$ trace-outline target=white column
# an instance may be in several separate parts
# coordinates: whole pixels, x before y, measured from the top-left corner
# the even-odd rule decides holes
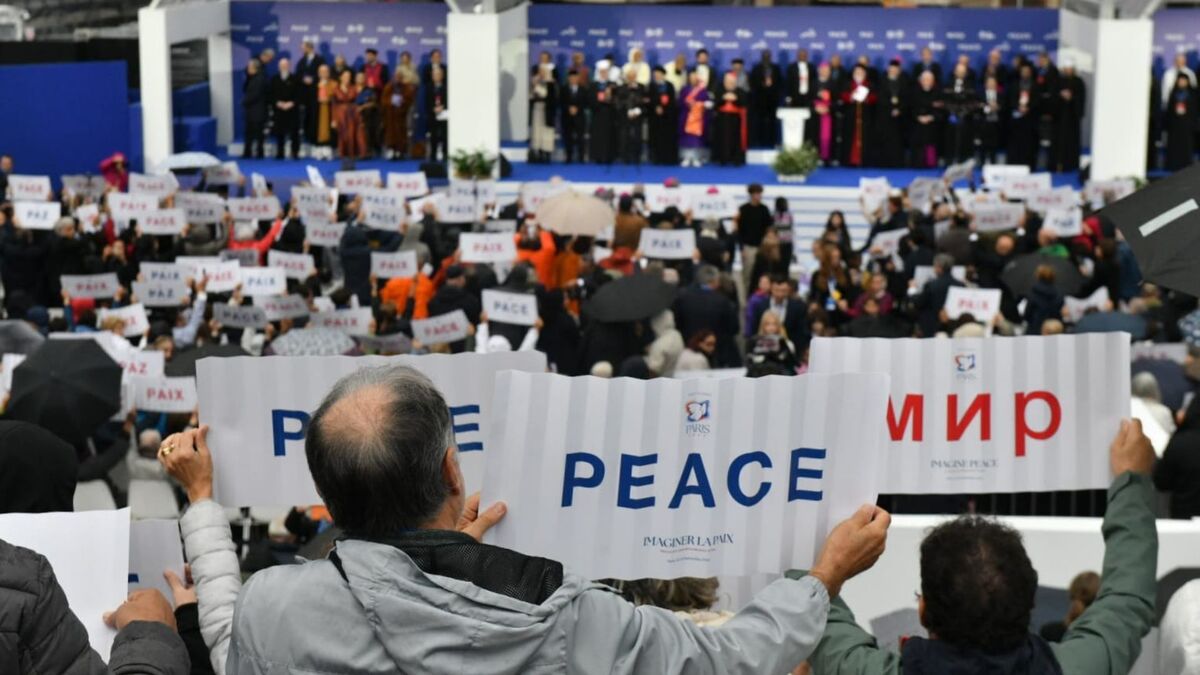
[[[167,25],[167,13],[163,10],[147,6],[138,11],[139,38],[140,93],[142,110],[143,138],[143,162],[147,171],[173,153],[173,125],[170,41]]]
[[[446,60],[449,73],[447,91],[449,116],[448,125],[448,149],[451,154],[459,150],[474,151],[479,149],[497,156],[500,150],[500,69],[497,64],[497,55],[500,49],[500,17],[495,14],[465,14],[451,11],[447,18],[447,49]]]
[[[1097,24],[1093,102],[1090,108],[1094,116],[1091,128],[1091,177],[1100,180],[1118,177],[1145,177],[1149,125],[1149,107],[1153,38],[1153,22],[1148,19],[1098,19]]]
[[[500,79],[500,117],[501,139],[507,141],[526,141],[529,137],[529,110],[528,95],[530,80],[529,73],[528,4],[526,3],[500,14],[500,46],[499,57]],[[565,73],[559,73],[560,79],[565,80]]]
[[[216,118],[217,130],[216,139],[218,144],[227,145],[232,142],[234,134],[233,74],[232,63],[232,43],[229,33],[221,33],[208,36],[208,61],[211,107],[211,114]]]

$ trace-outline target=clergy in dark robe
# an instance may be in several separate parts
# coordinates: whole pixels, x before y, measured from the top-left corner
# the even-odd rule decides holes
[[[940,64],[935,61],[933,51],[928,47],[923,47],[920,53],[920,60],[912,66],[911,75],[913,81],[919,82],[921,74],[925,72],[931,72],[935,80],[935,86],[942,81],[942,69]]]
[[[585,160],[586,111],[588,107],[588,92],[578,71],[573,69],[568,72],[566,84],[562,87],[560,107],[560,112],[565,158],[566,163]]]
[[[938,145],[941,138],[941,126],[943,109],[940,92],[935,88],[936,78],[932,70],[924,70],[918,77],[918,85],[913,92],[912,101],[912,130],[911,137],[912,165],[918,167],[936,167],[938,162]]]
[[[1169,95],[1165,112],[1166,144],[1166,163],[1165,168],[1169,171],[1176,171],[1191,165],[1194,160],[1198,110],[1197,93],[1186,74],[1180,74],[1177,78],[1174,87]]]
[[[993,75],[988,75],[985,80],[981,100],[981,107],[977,135],[978,162],[982,164],[987,163],[996,163],[998,153],[1004,146],[1004,137],[1005,125],[1008,118],[1004,95],[997,78]]]
[[[674,86],[666,78],[666,70],[661,67],[654,67],[649,94],[649,128],[648,132],[651,162],[655,164],[671,165],[679,162],[678,133],[678,119],[679,113]]]
[[[276,144],[276,159],[283,159],[286,145],[290,142],[292,158],[298,158],[300,151],[300,106],[303,95],[299,79],[290,72],[290,62],[286,59],[279,59],[279,72],[271,79],[268,99],[272,114],[273,133]]]
[[[1039,146],[1052,144],[1053,138],[1053,132],[1054,112],[1057,107],[1059,73],[1046,51],[1038,54],[1034,71],[1038,101],[1037,109],[1038,117],[1038,125],[1037,130]],[[1040,141],[1049,141],[1044,144]]]
[[[809,61],[808,51],[804,48],[797,51],[797,60],[788,66],[786,73],[786,80],[783,93],[783,102],[786,107],[806,107],[811,108],[816,77],[814,66]]]
[[[878,127],[879,163],[884,167],[896,168],[905,166],[905,143],[909,122],[909,86],[899,59],[892,59],[889,63],[885,75],[878,88],[879,102],[877,107],[878,115]]]
[[[590,130],[590,160],[600,164],[612,164],[616,156],[616,111],[614,107],[614,95],[616,88],[609,80],[609,65],[602,61],[596,67],[597,81],[589,93],[589,106],[592,112]]]
[[[310,144],[316,144],[318,108],[317,99],[317,88],[318,72],[321,66],[325,64],[324,59],[315,52],[312,40],[305,40],[302,45],[302,54],[296,64],[296,74],[300,77],[303,93],[303,121],[304,141]]]
[[[1076,171],[1079,167],[1081,148],[1082,122],[1086,107],[1086,85],[1077,74],[1073,63],[1064,63],[1059,73],[1054,115],[1054,132],[1052,136],[1052,171],[1061,172]]]
[[[856,64],[851,73],[850,84],[841,95],[844,129],[842,136],[844,140],[844,155],[843,160],[846,165],[858,167],[874,164],[874,133],[876,110],[878,99],[877,93],[871,89],[867,68],[861,64]]]
[[[643,148],[647,114],[649,108],[647,89],[637,81],[637,73],[633,70],[627,70],[624,85],[619,87],[615,93],[616,122],[619,135],[618,142],[621,161],[627,164],[640,164]]]
[[[1006,164],[1025,164],[1032,169],[1036,168],[1038,149],[1038,89],[1031,64],[1023,64],[1020,69],[1018,77],[1008,92],[1007,105],[1010,114],[1007,132],[1008,138]]]
[[[985,82],[987,77],[994,77],[999,88],[1003,90],[1009,85],[1011,77],[1010,69],[1004,64],[1002,54],[997,48],[989,52],[987,62],[982,72],[982,77]]]
[[[811,134],[809,140],[817,149],[820,160],[825,163],[835,161],[838,156],[837,132],[836,127],[837,118],[835,109],[836,99],[839,93],[836,82],[832,79],[830,66],[826,63],[821,63],[817,68],[817,77],[813,87],[812,115],[808,129]]]
[[[751,70],[749,80],[751,94],[750,125],[751,144],[761,147],[774,147],[777,142],[777,121],[776,116],[783,87],[783,82],[779,66],[773,63],[770,50],[763,50],[759,62],[755,64]]]
[[[747,119],[747,103],[745,93],[737,87],[737,73],[728,72],[723,79],[723,85],[717,96],[715,121],[712,143],[713,158],[718,164],[740,166],[745,164],[746,150],[748,142]]]
[[[946,119],[943,152],[946,163],[960,162],[974,155],[974,128],[977,114],[980,106],[977,94],[969,76],[968,67],[960,61],[955,67],[943,90]]]

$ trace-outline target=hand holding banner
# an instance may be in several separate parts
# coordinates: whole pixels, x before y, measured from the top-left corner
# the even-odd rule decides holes
[[[534,326],[538,317],[537,297],[533,294],[515,293],[485,288],[482,292],[483,311],[487,314],[488,320],[519,325]]]
[[[641,230],[638,250],[644,257],[654,259],[691,259],[696,251],[695,232],[691,229],[666,230],[650,228],[645,228]]]
[[[164,571],[171,570],[182,580],[186,579],[182,544],[178,521],[173,519],[142,519],[131,521],[129,529],[129,569],[128,582],[130,591],[141,589],[157,589],[171,602],[174,594],[164,578]]]
[[[516,259],[517,253],[513,236],[505,233],[463,233],[460,237],[459,247],[461,252],[461,261],[474,263],[511,262]]]
[[[98,311],[97,316],[98,323],[102,324],[109,318],[120,319],[123,323],[123,337],[130,337],[140,336],[148,332],[150,328],[146,311],[143,305],[139,303],[114,309],[102,308]]]
[[[419,271],[417,254],[415,250],[407,250],[390,253],[375,251],[371,252],[371,273],[382,279],[397,277],[411,277],[416,275]]]
[[[190,291],[187,285],[181,281],[161,280],[149,280],[145,281],[133,281],[132,286],[132,291],[137,300],[147,307],[155,308],[160,307],[178,308],[190,299]]]
[[[507,517],[489,532],[489,543],[561,561],[587,578],[623,578],[740,575],[809,567],[831,527],[876,497],[876,468],[885,448],[886,375],[660,380],[570,378],[556,375],[507,372],[497,378],[491,449],[486,455],[484,502],[506,502]]]

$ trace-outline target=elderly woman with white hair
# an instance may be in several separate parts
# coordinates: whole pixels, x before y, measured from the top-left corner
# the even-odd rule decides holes
[[[637,83],[643,86],[649,85],[651,78],[651,69],[649,65],[645,60],[643,49],[636,47],[632,47],[629,52],[628,61],[622,69],[622,77],[623,81],[628,81],[632,72]]]

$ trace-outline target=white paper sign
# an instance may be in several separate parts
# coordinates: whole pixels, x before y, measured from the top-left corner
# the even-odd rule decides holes
[[[13,214],[20,228],[35,230],[52,230],[61,216],[61,203],[45,201],[38,202],[32,201],[19,201],[13,203]]]
[[[123,336],[127,337],[140,336],[149,330],[149,323],[144,305],[139,303],[115,309],[101,308],[97,315],[98,322],[102,323],[108,318],[118,318],[124,322]]]
[[[123,377],[160,377],[164,376],[165,358],[164,352],[152,349],[146,350],[120,347],[109,354],[111,355],[123,369]]]
[[[1128,334],[1096,333],[1079,335],[945,339],[886,339],[814,338],[809,372],[884,372],[892,375],[887,423],[891,444],[882,461],[880,492],[913,494],[974,493],[1104,489],[1111,480],[1107,450],[1122,418],[1129,415],[1130,369],[1112,366],[1129,360]]]
[[[130,194],[111,192],[106,195],[107,204],[114,220],[123,223],[140,218],[159,209],[159,200],[155,195],[141,194]]]
[[[25,354],[8,353],[3,355],[0,365],[0,396],[2,396],[11,390],[12,386],[13,370],[18,366],[27,358]]]
[[[1000,189],[1008,199],[1024,200],[1036,193],[1053,189],[1050,173],[1038,173],[1019,176],[1008,176],[1001,180]]]
[[[312,186],[321,187],[326,187],[326,182],[323,177],[318,168],[311,165],[306,165],[306,173],[309,182]]]
[[[227,203],[228,209],[233,218],[238,221],[273,220],[279,217],[281,208],[278,198],[274,196],[252,197],[230,198]]]
[[[395,232],[400,230],[407,218],[406,205],[403,198],[395,197],[395,199],[379,200],[369,200],[364,198],[362,205],[362,222],[372,228]]]
[[[129,194],[140,194],[151,195],[160,200],[174,193],[178,188],[178,184],[173,174],[155,175],[147,175],[134,172],[129,174],[128,190]]]
[[[917,177],[908,185],[907,192],[910,203],[913,208],[923,212],[928,212],[934,199],[938,197],[943,184],[938,178]]]
[[[450,198],[468,198],[474,201],[475,195],[474,181],[455,178],[450,178],[448,184],[447,193]]]
[[[174,200],[176,207],[182,209],[186,216],[187,222],[198,224],[211,224],[220,222],[223,218],[225,211],[225,201],[219,195],[210,193],[180,192],[175,195]]]
[[[696,249],[695,240],[695,232],[691,229],[666,230],[651,228],[643,228],[640,233],[639,250],[644,257],[654,259],[691,259]]]
[[[482,299],[483,311],[487,314],[489,321],[494,321],[519,325],[533,326],[538,318],[537,297],[533,294],[508,292],[486,288],[482,293]]]
[[[1078,206],[1065,209],[1052,209],[1046,212],[1042,225],[1059,237],[1072,237],[1082,234],[1082,211]]]
[[[973,178],[975,165],[975,160],[969,159],[963,162],[954,164],[947,167],[943,174],[943,180],[950,185],[960,181],[969,181]]]
[[[1002,291],[998,289],[991,289],[956,287],[949,287],[944,308],[949,318],[953,320],[959,318],[965,314],[969,314],[977,321],[986,325],[990,324],[1000,310]]]
[[[255,197],[267,197],[270,191],[265,176],[256,172],[252,172],[251,177],[252,192]]]
[[[188,413],[196,408],[195,377],[137,377],[132,379],[135,394],[134,403],[136,409],[145,411],[175,413]]]
[[[309,276],[315,269],[315,264],[311,254],[307,253],[290,253],[273,249],[268,251],[268,267],[281,267],[288,278],[303,280]]]
[[[306,225],[311,221],[318,222],[328,222],[334,220],[337,201],[337,189],[307,186],[292,187],[291,196],[291,204],[299,210],[301,219]]]
[[[907,228],[899,229],[876,233],[871,240],[869,245],[873,255],[881,258],[886,257],[893,257],[899,264],[900,242],[911,233]],[[874,253],[874,249],[878,249],[879,253]]]
[[[1068,321],[1074,323],[1079,321],[1088,311],[1094,309],[1102,312],[1108,311],[1111,301],[1107,287],[1102,286],[1085,298],[1066,296],[1064,300],[1064,308],[1066,312]]]
[[[148,282],[184,282],[185,278],[194,277],[191,268],[179,263],[165,263],[143,262],[139,266],[141,276]]]
[[[387,189],[397,191],[407,198],[419,197],[428,194],[429,190],[426,177],[423,172],[388,172],[386,185]]]
[[[914,287],[918,292],[924,288],[925,284],[934,279],[936,275],[933,266],[915,266],[913,275]],[[951,274],[953,278],[965,283],[967,279],[967,270],[965,266],[959,265],[954,265],[951,270]]]
[[[261,307],[253,305],[234,305],[226,303],[216,303],[212,305],[212,318],[225,326],[233,328],[251,328],[260,329],[266,326],[268,322],[264,311]]]
[[[422,320],[412,320],[412,326],[414,339],[426,345],[449,343],[463,340],[468,336],[470,324],[463,310],[456,310],[450,313],[437,316]]]
[[[232,292],[241,281],[240,271],[243,267],[236,261],[220,261],[215,264],[204,268],[203,273],[208,275],[206,290],[216,293]],[[198,280],[200,276],[194,276]]]
[[[210,185],[233,185],[238,183],[242,176],[240,169],[235,161],[227,161],[215,166],[204,167],[203,172],[206,183]]]
[[[1131,178],[1123,178],[1099,181],[1095,180],[1088,181],[1083,192],[1085,198],[1095,208],[1102,208],[1107,202],[1115,202],[1133,193],[1136,189],[1136,182]]]
[[[144,306],[153,308],[160,307],[173,307],[178,308],[191,298],[188,286],[181,281],[161,280],[148,280],[146,281],[133,281],[132,286],[132,292]]]
[[[141,589],[158,589],[173,605],[173,594],[164,577],[164,572],[171,569],[181,580],[185,579],[183,550],[178,521],[165,519],[144,519],[131,521],[129,532],[129,568],[128,583],[130,591]]]
[[[653,213],[663,212],[672,206],[682,212],[688,210],[690,201],[688,192],[680,187],[670,188],[660,185],[648,185],[645,189],[646,207]]]
[[[138,219],[138,225],[144,235],[181,235],[187,224],[187,217],[184,210],[177,208],[154,211],[144,215]]]
[[[287,280],[284,269],[277,267],[240,267],[240,277],[243,294],[247,296],[268,296],[286,293],[287,287]]]
[[[369,333],[372,319],[372,311],[368,306],[363,308],[343,309],[312,314],[309,321],[309,327],[329,328],[341,331],[352,335]]]
[[[479,208],[474,198],[469,196],[448,196],[438,204],[438,218],[439,222],[455,224],[473,223],[479,220]]]
[[[41,175],[20,175],[14,174],[8,176],[9,197],[11,201],[52,201],[52,188],[49,176]]]
[[[460,461],[469,491],[479,490],[487,445],[495,373],[504,370],[545,371],[546,356],[539,352],[512,352],[508,353],[409,356],[239,357],[200,360],[197,365],[201,421],[211,426],[208,441],[217,466],[234,467],[238,470],[218,470],[215,475],[215,496],[224,506],[263,505],[282,506],[321,503],[307,466],[303,438],[308,419],[337,380],[360,368],[393,364],[411,366],[432,379],[450,407]]]
[[[737,213],[738,209],[736,201],[730,194],[707,193],[691,196],[690,205],[693,218],[699,220],[733,218]]]
[[[104,661],[109,661],[111,645],[118,632],[104,625],[103,614],[117,609],[125,600],[128,594],[130,511],[126,508],[118,510],[102,510],[68,513],[21,514],[14,513],[0,515],[0,538],[11,544],[35,551],[47,559],[72,611],[87,631],[90,645]]]
[[[974,210],[973,219],[976,232],[989,232],[1010,230],[1020,227],[1022,218],[1025,212],[1025,208],[1022,204],[1006,203],[976,205]]]
[[[390,253],[376,251],[371,253],[371,273],[380,278],[407,277],[415,276],[419,271],[417,255],[415,249]]]
[[[1029,194],[1026,200],[1027,207],[1031,210],[1043,214],[1050,210],[1059,209],[1070,209],[1079,205],[1079,194],[1073,189],[1069,187],[1060,187],[1055,189],[1035,191]]]
[[[72,298],[94,298],[98,299],[111,298],[115,296],[120,286],[116,273],[104,273],[91,275],[64,275],[60,277],[62,289],[68,293]]]
[[[477,202],[481,208],[490,205],[495,205],[497,198],[497,188],[495,180],[476,180],[474,184],[475,186],[475,197]]]
[[[1029,167],[1025,165],[1010,165],[986,164],[982,169],[984,183],[989,189],[994,190],[1003,189],[1005,181],[1013,177],[1020,177],[1029,175],[1030,171]]]
[[[1154,360],[1159,359],[1171,360],[1182,365],[1186,361],[1188,354],[1188,345],[1184,343],[1163,343],[1139,342],[1133,344],[1131,348],[1131,360],[1136,361],[1142,359]]]
[[[342,222],[330,222],[318,223],[309,221],[305,223],[306,236],[312,246],[327,247],[333,247],[338,246],[346,227],[346,223]]]
[[[864,210],[869,213],[874,213],[883,207],[891,187],[886,177],[871,178],[859,177],[859,191]]]
[[[86,203],[75,208],[74,213],[75,218],[79,220],[82,230],[89,233],[98,231],[100,228],[99,220],[100,216],[98,203]]]
[[[460,237],[459,247],[461,252],[461,261],[473,263],[510,262],[516,259],[517,253],[513,236],[505,233],[463,233]]]
[[[494,450],[487,454],[483,499],[488,503],[503,500],[509,508],[505,519],[489,532],[488,543],[558,560],[588,578],[666,578],[763,573],[811,565],[829,530],[865,503],[875,503],[877,469],[886,446],[884,424],[863,422],[885,414],[888,378],[882,375],[656,380],[573,378],[547,374],[503,373],[497,379],[492,435]]]
[[[92,198],[100,198],[104,193],[106,184],[102,176],[90,175],[62,175],[60,178],[65,192],[71,195]]]
[[[370,170],[342,171],[335,172],[335,187],[341,192],[347,194],[356,194],[366,189],[376,188],[382,186],[382,180],[380,170]]]
[[[238,263],[241,268],[253,268],[260,267],[259,262],[259,255],[257,250],[253,248],[242,248],[240,249],[225,249],[219,252],[218,258],[223,261],[233,261]]]
[[[253,301],[255,306],[262,308],[268,321],[275,321],[305,317],[309,315],[309,308],[306,300],[301,295],[287,295],[285,296],[263,296],[255,297]]]

